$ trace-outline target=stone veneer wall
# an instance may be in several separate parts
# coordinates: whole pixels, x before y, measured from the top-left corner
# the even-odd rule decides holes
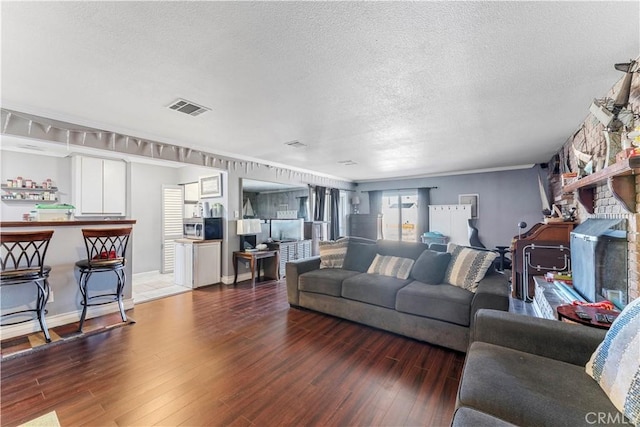
[[[561,188],[561,172],[567,172],[566,167],[559,170],[549,169],[549,180],[555,203],[566,209],[576,206],[578,222],[582,222],[588,218],[621,219],[627,219],[628,243],[628,288],[630,301],[640,296],[640,175],[635,175],[636,199],[636,213],[628,213],[613,196],[606,183],[599,185],[596,190],[595,196],[594,213],[589,215],[579,203],[573,194],[563,194]],[[598,158],[605,158],[607,146],[603,133],[604,127],[589,113],[587,117],[579,127],[576,133],[567,140],[559,152],[559,157],[568,167],[570,172],[578,172],[577,160],[572,147]],[[634,76],[628,108],[636,113],[640,113],[640,74],[636,72]],[[604,97],[615,98],[622,81],[622,77]],[[588,112],[589,105],[584,108]],[[554,165],[553,160],[550,165]]]

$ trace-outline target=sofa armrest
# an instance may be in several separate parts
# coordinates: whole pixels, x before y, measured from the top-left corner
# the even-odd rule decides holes
[[[288,301],[290,305],[297,306],[299,305],[299,295],[298,284],[300,275],[306,272],[319,269],[320,265],[320,256],[298,260],[287,262],[285,267],[286,275],[286,280]]]
[[[474,326],[473,340],[498,345],[581,366],[585,365],[599,344],[603,341],[606,331],[600,329],[548,319],[537,318],[513,313],[491,310],[480,310],[476,315]]]
[[[479,283],[471,303],[470,322],[471,331],[473,332],[473,325],[475,316],[478,310],[483,309],[491,309],[505,311],[509,311],[509,302],[510,286],[507,276],[500,273],[494,272],[486,275]]]

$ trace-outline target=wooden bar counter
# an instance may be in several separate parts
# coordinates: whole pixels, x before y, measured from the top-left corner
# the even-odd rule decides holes
[[[107,220],[34,221],[1,221],[0,226],[4,231],[33,231],[54,230],[45,259],[45,264],[51,266],[49,283],[52,294],[46,306],[47,312],[46,318],[49,328],[79,321],[81,311],[80,296],[78,285],[78,272],[75,266],[76,262],[87,257],[82,232],[82,228],[120,228],[132,225],[133,231],[127,250],[127,265],[125,269],[127,278],[124,294],[125,309],[133,308],[131,281],[133,245],[135,241],[135,220],[127,219],[111,219]],[[2,311],[13,311],[17,307],[23,307],[26,303],[33,304],[34,291],[26,286],[1,288]],[[1,327],[2,340],[39,330],[38,321]],[[88,318],[118,311],[117,303],[89,308]],[[105,273],[97,273],[92,280],[92,285],[99,289],[106,287],[114,278]]]

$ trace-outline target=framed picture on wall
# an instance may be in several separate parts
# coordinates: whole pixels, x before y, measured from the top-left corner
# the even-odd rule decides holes
[[[471,215],[472,219],[478,219],[478,212],[479,194],[460,194],[459,197],[459,204],[466,204],[471,205]]]
[[[197,203],[200,197],[199,192],[199,186],[198,182],[184,184],[184,203]]]
[[[205,177],[201,177],[199,181],[200,183],[200,197],[205,198],[214,197],[218,197],[222,196],[221,175],[215,175],[213,176]]]

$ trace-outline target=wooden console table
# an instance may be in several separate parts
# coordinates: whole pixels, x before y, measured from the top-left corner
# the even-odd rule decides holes
[[[256,268],[257,270],[258,281],[260,278],[260,273],[262,261],[266,259],[274,262],[269,262],[265,267],[265,277],[269,277],[275,280],[279,280],[279,250],[265,250],[263,251],[253,251],[249,252],[245,251],[237,251],[233,252],[234,282],[234,286],[237,282],[238,270],[238,259],[243,259],[249,261],[251,276],[252,287],[255,287],[256,279]]]

